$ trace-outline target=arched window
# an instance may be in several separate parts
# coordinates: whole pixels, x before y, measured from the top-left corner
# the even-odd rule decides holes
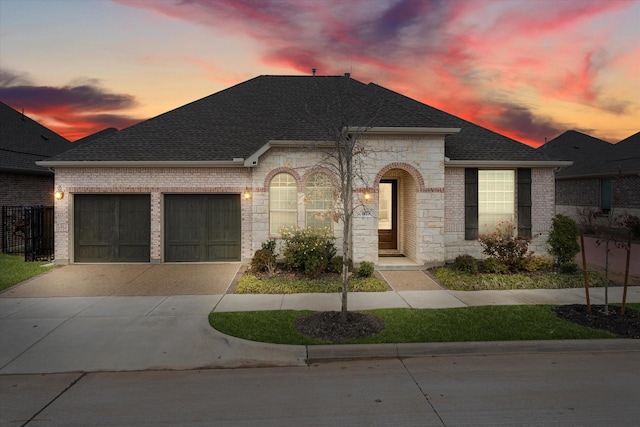
[[[271,181],[269,186],[270,230],[270,234],[279,234],[283,227],[292,227],[297,226],[297,183],[292,175],[285,173],[281,173],[274,176]]]
[[[328,215],[329,211],[333,206],[333,189],[329,177],[323,173],[314,173],[307,179],[305,189],[306,211],[306,226],[314,228],[331,228],[331,219]]]

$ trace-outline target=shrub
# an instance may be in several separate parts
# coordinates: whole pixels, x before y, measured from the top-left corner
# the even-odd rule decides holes
[[[577,241],[579,231],[576,222],[571,218],[562,214],[556,214],[552,220],[552,226],[547,243],[549,252],[554,258],[559,265],[572,262],[579,251],[580,247]]]
[[[310,276],[315,277],[319,274],[327,270],[331,263],[332,258],[335,256],[336,249],[333,243],[334,238],[328,229],[298,228],[282,230],[282,237],[284,245],[282,251],[285,264],[290,269],[301,271]]]
[[[460,255],[455,258],[453,266],[454,269],[459,271],[464,272],[471,274],[475,274],[478,273],[478,262],[475,258],[470,255],[464,254],[466,255]]]
[[[492,233],[479,236],[479,240],[484,254],[497,259],[509,269],[507,270],[516,271],[522,268],[523,258],[528,254],[528,246],[531,240],[529,237],[514,236],[515,226],[509,222],[500,222]]]
[[[640,238],[640,218],[629,214],[622,215],[621,221],[619,221],[622,226],[629,229],[631,233],[634,238]]]
[[[569,275],[576,274],[578,271],[578,265],[575,263],[564,263],[559,265],[559,269],[560,273]]]
[[[262,249],[265,249],[269,251],[273,254],[275,255],[276,243],[277,243],[276,240],[277,239],[271,238],[266,241],[262,243]]]
[[[276,268],[276,256],[270,249],[263,247],[255,252],[253,257],[251,261],[251,270],[256,273],[261,273],[266,272],[273,273]]]
[[[372,276],[374,271],[374,264],[371,262],[365,261],[361,261],[358,267],[357,274],[357,276],[363,278],[367,278]]]
[[[343,257],[341,256],[333,256],[329,264],[328,270],[329,272],[340,273],[342,272],[343,264]],[[349,259],[348,262],[348,271],[352,271],[353,269],[353,264],[351,259]]]
[[[503,262],[499,259],[495,257],[491,257],[486,259],[482,262],[483,270],[489,273],[498,274],[506,274],[509,270],[508,266]]]
[[[548,271],[552,270],[554,263],[553,259],[543,256],[539,256],[529,255],[523,259],[522,269],[529,272],[544,271]]]

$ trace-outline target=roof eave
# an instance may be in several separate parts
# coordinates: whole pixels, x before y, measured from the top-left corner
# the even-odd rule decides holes
[[[571,161],[510,161],[486,160],[449,160],[445,160],[445,166],[454,167],[494,167],[498,168],[517,167],[534,167],[538,168],[545,167],[565,167],[570,166],[574,163]]]
[[[52,168],[59,167],[95,167],[99,168],[128,167],[146,167],[150,168],[173,167],[211,168],[212,167],[243,167],[245,162],[243,157],[237,159],[221,161],[45,161],[39,161],[35,163],[40,166]]]
[[[392,134],[399,135],[449,135],[461,132],[461,128],[422,127],[368,127],[370,128],[353,126],[354,127],[348,127],[348,132],[357,132],[369,134],[388,135]]]

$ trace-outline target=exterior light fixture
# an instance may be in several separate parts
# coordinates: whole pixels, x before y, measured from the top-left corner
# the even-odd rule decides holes
[[[364,193],[364,198],[365,202],[369,202],[371,198],[371,194],[367,192]]]
[[[59,184],[55,192],[54,193],[54,198],[57,200],[62,200],[64,197],[64,192],[61,187]]]
[[[246,189],[244,193],[243,194],[244,199],[247,200],[251,199],[251,191],[250,193],[249,189]]]

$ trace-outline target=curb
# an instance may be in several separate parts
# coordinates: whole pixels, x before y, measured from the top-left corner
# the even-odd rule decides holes
[[[452,356],[548,353],[588,352],[635,351],[640,352],[640,340],[628,339],[601,339],[599,340],[559,340],[525,341],[473,342],[455,343],[412,343],[390,344],[358,344],[306,346],[308,364],[326,361],[365,359],[381,359],[396,358]]]

